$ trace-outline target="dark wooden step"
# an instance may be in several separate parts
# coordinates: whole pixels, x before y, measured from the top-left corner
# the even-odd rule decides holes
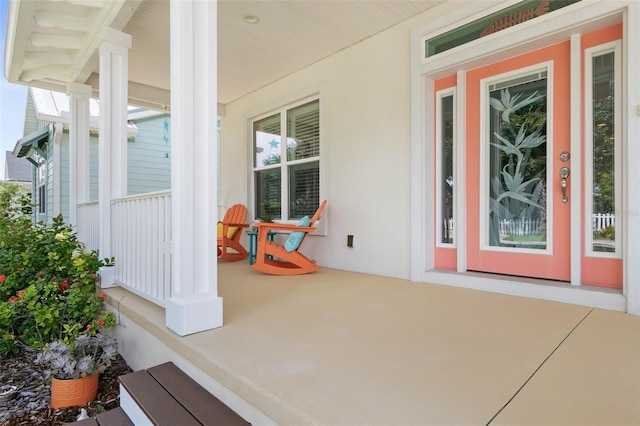
[[[154,424],[159,426],[220,425],[249,425],[246,421],[187,375],[172,362],[168,362],[148,369],[135,372],[120,377],[121,384],[140,408]]]
[[[171,361],[148,369],[147,371],[193,416],[202,424],[206,425],[245,426],[250,424],[221,401],[210,393],[175,365]]]
[[[107,411],[99,414],[95,417],[93,417],[67,424],[67,425],[78,426],[134,426],[133,424],[124,411],[119,407]]]

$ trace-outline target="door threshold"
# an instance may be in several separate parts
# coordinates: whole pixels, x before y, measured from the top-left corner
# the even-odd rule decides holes
[[[617,289],[584,285],[578,286],[571,285],[570,283],[558,281],[469,271],[460,273],[455,271],[437,270],[431,270],[424,273],[424,282],[497,293],[502,294],[546,300],[625,312],[627,303],[626,298],[621,289]]]

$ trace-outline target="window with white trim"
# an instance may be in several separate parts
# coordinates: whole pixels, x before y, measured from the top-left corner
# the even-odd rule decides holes
[[[288,106],[253,121],[253,162],[255,209],[255,218],[269,217],[282,220],[295,220],[307,215],[312,216],[318,208],[320,200],[320,99],[307,100]]]
[[[622,250],[621,228],[622,222],[620,210],[622,196],[621,113],[621,69],[620,40],[585,50],[585,214],[585,252],[587,256],[620,258]]]
[[[455,104],[455,88],[450,88],[437,93],[436,118],[436,195],[436,219],[438,224],[437,231],[437,245],[454,245],[454,156]]]

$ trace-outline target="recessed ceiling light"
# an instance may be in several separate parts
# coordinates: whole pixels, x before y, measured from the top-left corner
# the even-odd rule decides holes
[[[260,20],[260,18],[254,15],[247,15],[244,17],[244,21],[247,23],[251,24],[255,24],[259,22]]]

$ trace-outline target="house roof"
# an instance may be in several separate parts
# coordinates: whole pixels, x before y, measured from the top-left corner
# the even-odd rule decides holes
[[[6,151],[5,160],[6,158],[5,177],[5,181],[22,182],[32,182],[31,171],[31,166],[29,162],[23,158],[19,158],[13,155],[12,151]]]
[[[5,55],[5,74],[9,81],[64,92],[70,82],[91,85],[97,95],[99,80],[99,66],[98,49],[104,29],[111,28],[132,35],[132,45],[129,56],[129,103],[161,110],[170,108],[169,13],[170,0],[81,1],[65,2],[55,0],[9,1]],[[446,0],[383,0],[369,1],[336,0],[328,1],[217,1],[217,55],[218,103],[226,104],[277,80],[439,5]],[[255,16],[258,22],[251,24],[248,16]]]
[[[67,129],[69,122],[70,104],[68,95],[56,91],[32,87],[30,90],[36,113],[36,118],[39,122],[48,123],[62,123]],[[129,138],[135,137],[138,132],[137,126],[131,121],[160,115],[165,113],[157,111],[150,110],[134,106],[128,106],[128,116],[129,122],[127,126],[127,133]],[[89,109],[90,119],[89,123],[90,131],[97,134],[99,130],[99,100],[90,97],[89,102]]]

